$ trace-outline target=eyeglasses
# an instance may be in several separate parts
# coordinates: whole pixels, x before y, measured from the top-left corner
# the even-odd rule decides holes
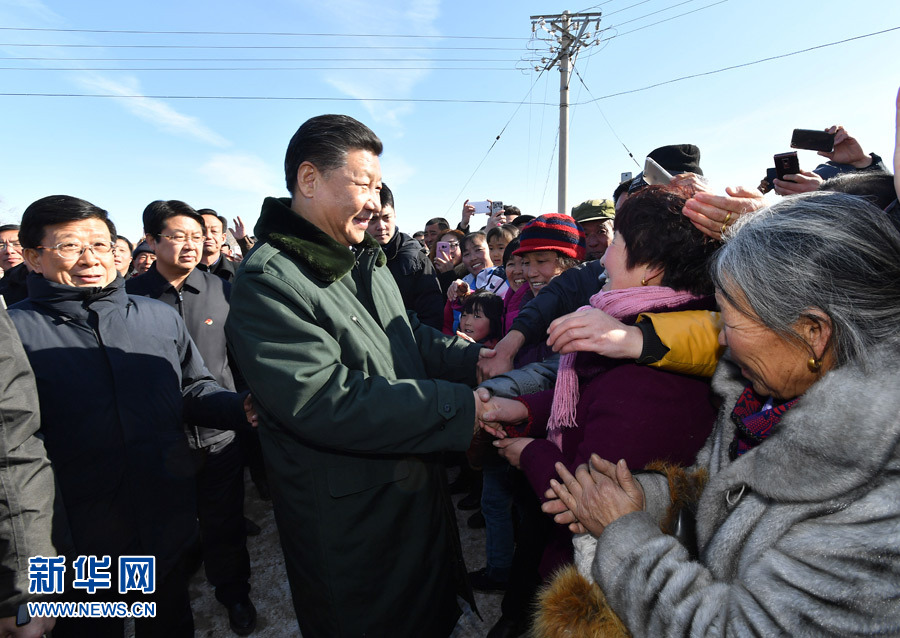
[[[90,249],[94,255],[102,255],[109,254],[114,244],[110,241],[94,241],[87,244],[77,240],[70,241],[62,242],[54,246],[38,246],[37,249],[49,248],[54,250],[59,257],[65,260],[75,260],[80,258],[86,250]]]
[[[447,242],[448,246],[451,248],[456,248],[460,246],[460,244],[457,240],[457,242]]]
[[[203,243],[204,239],[204,236],[200,234],[188,235],[181,232],[177,232],[172,235],[160,234],[160,237],[165,237],[170,240],[175,244],[182,244],[189,242],[196,244]]]
[[[21,242],[17,240],[12,240],[4,242],[0,242],[0,251],[4,250],[19,249],[21,248]]]

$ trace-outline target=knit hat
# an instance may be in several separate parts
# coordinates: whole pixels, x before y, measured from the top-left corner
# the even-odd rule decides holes
[[[678,145],[669,145],[657,148],[647,154],[668,172],[672,175],[684,173],[692,173],[703,176],[703,172],[699,164],[700,158],[700,151],[698,147],[692,144],[682,144]],[[648,184],[643,180],[643,171],[632,180],[629,192],[631,193]]]
[[[604,221],[614,219],[615,215],[615,207],[612,201],[607,199],[594,199],[585,201],[572,209],[572,217],[580,224],[595,221]]]
[[[648,156],[652,158],[672,175],[690,172],[702,176],[703,172],[699,164],[700,158],[700,151],[698,147],[692,144],[681,144],[660,147],[652,151]]]
[[[132,256],[135,259],[138,255],[138,254],[146,252],[147,253],[155,254],[155,252],[146,241],[141,241],[134,250]]]
[[[570,216],[558,214],[547,214],[537,218],[524,227],[519,235],[520,247],[512,254],[519,255],[530,252],[551,250],[579,260],[584,260],[586,253],[586,245],[584,232],[580,225]]]

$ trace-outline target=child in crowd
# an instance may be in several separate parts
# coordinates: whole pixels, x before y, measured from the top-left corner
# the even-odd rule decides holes
[[[469,294],[463,303],[457,335],[470,341],[483,344],[487,347],[493,347],[502,336],[502,318],[504,305],[501,297],[485,290],[481,290]]]
[[[511,224],[506,224],[499,227],[495,227],[488,230],[486,235],[490,256],[492,261],[495,265],[504,266],[505,264],[503,258],[505,248],[511,241],[517,237],[519,233],[519,229]]]
[[[525,278],[522,257],[513,253],[519,248],[520,241],[517,236],[506,247],[504,251],[503,260],[507,282],[509,288],[503,299],[504,303],[503,326],[503,337],[509,331],[525,298],[530,292],[530,286]]]
[[[469,273],[461,279],[454,282],[449,288],[447,293],[448,299],[445,309],[445,318],[443,332],[453,336],[458,331],[461,306],[461,301],[468,293],[483,289],[496,294],[502,298],[508,290],[508,286],[504,276],[498,272],[489,255],[485,232],[474,232],[465,236],[462,243],[462,262]]]
[[[490,256],[485,233],[479,231],[466,235],[462,244],[462,261],[469,273],[461,280],[468,285],[469,290],[477,290],[486,289],[501,296],[507,291],[506,280],[502,276],[495,274],[496,268]]]

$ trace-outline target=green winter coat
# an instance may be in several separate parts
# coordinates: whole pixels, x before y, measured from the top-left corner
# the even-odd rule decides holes
[[[472,599],[466,580],[454,515],[437,452],[466,449],[472,436],[475,409],[472,390],[479,347],[441,334],[407,313],[382,251],[369,235],[352,252],[289,209],[290,200],[266,198],[255,232],[260,242],[242,264],[233,287],[231,312],[226,327],[229,344],[259,406],[261,439],[298,622],[305,638],[320,636],[441,636],[450,633],[459,615],[456,594]]]

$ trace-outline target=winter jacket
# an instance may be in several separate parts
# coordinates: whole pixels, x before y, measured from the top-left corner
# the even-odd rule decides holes
[[[666,350],[665,355],[657,361],[647,362],[648,365],[680,373],[708,377],[712,376],[724,348],[718,343],[718,334],[721,329],[721,317],[718,312],[706,310],[659,313],[642,313],[638,319],[638,323],[645,320],[653,323],[653,330]]]
[[[605,271],[599,260],[593,260],[569,269],[554,278],[542,289],[541,293],[528,302],[523,304],[510,329],[518,331],[524,335],[526,345],[542,342],[546,340],[547,329],[552,321],[589,303],[590,297],[601,289],[602,283],[601,277]]]
[[[437,329],[441,329],[443,317],[444,298],[433,266],[428,258],[427,251],[417,240],[397,230],[387,244],[381,247],[387,257],[387,265],[397,284],[406,309],[416,312],[421,322]]]
[[[228,282],[232,281],[236,273],[236,267],[234,263],[223,254],[221,254],[218,260],[210,266],[200,263],[197,267],[198,270],[208,272]]]
[[[715,418],[708,379],[678,374],[639,365],[627,360],[614,360],[591,353],[579,353],[575,365],[579,380],[580,392],[576,410],[576,426],[561,429],[561,449],[546,438],[554,391],[550,390],[519,398],[528,408],[529,419],[524,425],[507,428],[510,435],[536,438],[521,452],[520,467],[538,498],[543,501],[551,479],[559,479],[554,464],[563,463],[571,473],[594,453],[613,460],[625,459],[630,467],[642,468],[652,461],[665,461],[684,466],[691,463],[709,435]],[[557,527],[545,556],[542,572],[549,575],[570,558],[571,537],[564,527]],[[708,299],[692,302],[684,307],[699,307],[712,301]]]
[[[126,295],[123,278],[118,277],[104,289],[71,287],[52,282],[32,272],[28,278],[29,298],[9,310],[35,375],[40,404],[41,432],[62,499],[54,516],[53,539],[58,551],[70,555],[156,555],[158,578],[165,574],[196,535],[193,475],[182,425],[185,420],[203,425],[224,424],[237,428],[245,419],[240,396],[223,390],[211,377],[177,313],[160,301]]]
[[[719,420],[692,470],[706,470],[709,478],[695,507],[700,560],[692,560],[676,539],[662,534],[659,525],[673,499],[682,500],[680,491],[669,491],[670,480],[659,474],[638,474],[646,498],[645,511],[626,515],[610,524],[597,540],[586,534],[577,544],[581,565],[600,585],[610,605],[635,636],[825,636],[894,636],[900,634],[900,555],[897,551],[900,525],[900,374],[897,367],[900,345],[891,342],[866,355],[866,368],[855,363],[830,371],[803,395],[764,442],[732,462],[727,451],[735,430],[730,413],[746,383],[735,364],[723,357],[713,379],[713,389],[724,399]]]
[[[6,271],[0,281],[0,295],[5,301],[7,307],[24,300],[27,296],[26,280],[28,273],[25,263],[21,263],[16,266]]]
[[[176,309],[198,349],[208,370],[222,387],[234,391],[235,387],[234,379],[228,360],[224,328],[228,313],[231,286],[226,280],[195,268],[184,281],[181,291],[176,290],[158,271],[155,262],[147,272],[126,281],[126,291],[130,294],[144,296],[159,300]],[[233,431],[200,427],[187,423],[186,431],[191,449],[198,449],[218,444],[222,446],[236,437]]]
[[[504,295],[504,306],[502,323],[503,336],[510,330],[515,319],[518,315],[522,304],[525,302],[525,298],[530,292],[530,285],[525,281],[516,292],[509,288]]]
[[[444,471],[435,452],[468,448],[476,410],[472,390],[461,382],[474,383],[479,346],[440,334],[407,312],[382,250],[370,236],[350,250],[290,209],[290,200],[267,198],[254,233],[260,241],[238,269],[226,331],[230,345],[259,407],[261,441],[298,622],[304,636],[440,636],[449,634],[458,619],[457,592],[470,597]]]
[[[53,472],[42,441],[36,434],[41,424],[35,379],[15,328],[6,311],[0,307],[0,618],[15,616],[19,605],[36,598],[29,594],[29,558],[35,556],[53,556],[57,554],[51,541],[51,532],[55,490]]]

